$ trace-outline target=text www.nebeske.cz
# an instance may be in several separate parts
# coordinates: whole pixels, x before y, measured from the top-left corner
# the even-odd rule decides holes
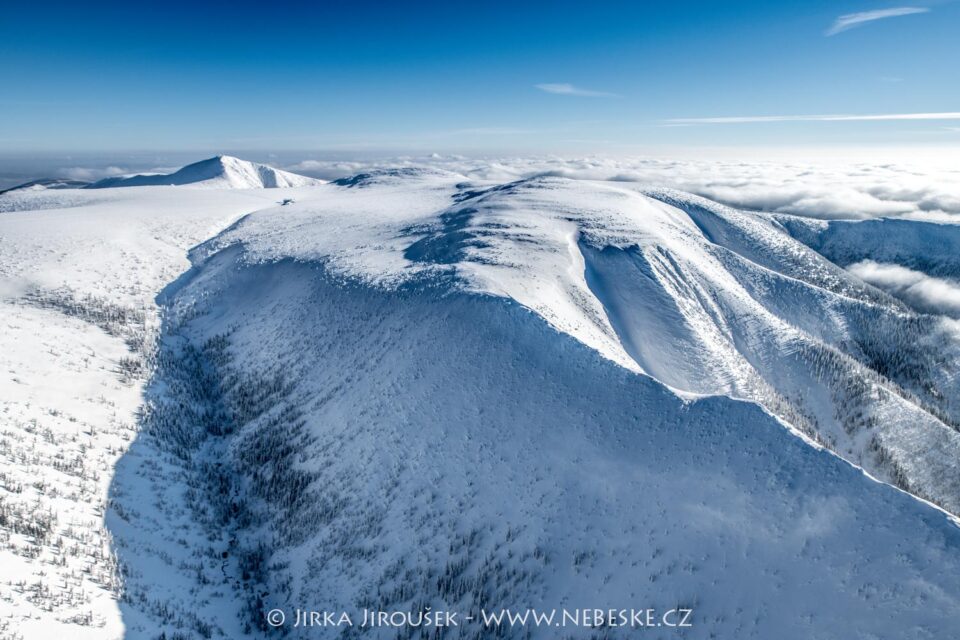
[[[500,609],[491,611],[481,610],[477,613],[466,614],[459,612],[427,609],[415,612],[405,611],[361,610],[358,615],[343,611],[331,611],[295,609],[292,621],[288,619],[282,610],[274,609],[267,614],[267,621],[272,627],[287,624],[293,627],[453,627],[479,623],[486,627],[579,627],[590,628],[613,627],[648,628],[652,627],[685,628],[693,626],[693,609],[676,607],[664,610],[650,609],[583,608],[579,609]]]

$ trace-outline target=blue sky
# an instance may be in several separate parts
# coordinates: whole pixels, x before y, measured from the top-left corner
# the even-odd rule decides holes
[[[960,141],[960,116],[903,120],[801,119],[807,116],[911,115],[960,112],[960,4],[847,2],[512,2],[456,3],[282,2],[184,3],[174,0],[163,3],[9,3],[0,22],[0,59],[4,89],[0,96],[0,148],[10,152],[146,150],[289,150],[451,152],[644,152],[670,148],[786,146],[957,145]],[[770,121],[748,121],[756,116],[775,117]]]

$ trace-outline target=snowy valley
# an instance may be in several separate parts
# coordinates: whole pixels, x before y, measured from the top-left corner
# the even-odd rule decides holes
[[[758,212],[620,174],[615,180],[534,170],[496,180],[504,166],[469,167],[448,163],[372,168],[327,182],[222,155],[167,174],[114,177],[84,185],[40,181],[0,194],[0,543],[0,639],[81,638],[437,637],[422,627],[320,630],[270,626],[266,612],[299,608],[473,611],[512,608],[690,608],[692,627],[643,629],[649,638],[950,638],[960,633],[960,327],[950,305],[936,302],[960,292],[960,230],[950,223],[909,217],[823,220],[784,210]],[[443,637],[616,638],[638,633],[629,629],[500,628],[471,624],[445,629]]]

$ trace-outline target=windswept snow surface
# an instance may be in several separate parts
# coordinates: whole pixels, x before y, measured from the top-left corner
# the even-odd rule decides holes
[[[280,170],[266,165],[243,160],[229,156],[221,155],[186,166],[171,174],[143,174],[105,178],[85,187],[92,189],[119,187],[168,185],[187,185],[198,188],[235,189],[299,187],[322,184],[323,181]]]
[[[681,629],[500,628],[464,621],[445,637],[858,638],[949,638],[960,634],[960,530],[950,513],[960,513],[958,337],[955,320],[919,312],[843,268],[856,261],[820,251],[839,224],[739,211],[680,191],[545,175],[511,182],[478,181],[451,170],[407,167],[296,189],[210,192],[163,187],[11,193],[0,197],[4,377],[0,530],[5,537],[0,632],[10,637],[270,637],[267,611],[447,610],[477,615],[480,609],[692,608],[692,627]],[[294,628],[288,619],[287,637],[422,637],[420,628]]]

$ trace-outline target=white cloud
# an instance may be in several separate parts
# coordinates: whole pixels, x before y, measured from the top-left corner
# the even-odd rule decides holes
[[[764,181],[753,184],[723,184],[691,185],[692,189],[700,195],[741,208],[791,214],[824,219],[863,218],[885,216],[898,216],[914,211],[914,206],[910,203],[882,200],[862,190],[838,183],[822,189],[805,181],[797,181],[791,185],[789,181],[780,188]]]
[[[929,12],[929,9],[924,7],[897,7],[893,8],[854,13],[843,15],[838,17],[830,28],[825,31],[825,36],[832,36],[842,32],[876,20]]]
[[[331,161],[310,159],[291,165],[283,167],[285,170],[327,180],[331,180],[351,175],[375,168],[372,163],[353,161]]]
[[[929,276],[924,273],[893,264],[886,264],[867,260],[849,266],[848,271],[865,281],[886,291],[922,312],[946,315],[960,319],[960,284],[949,280]]]
[[[484,136],[489,135],[502,136],[525,135],[534,134],[539,132],[539,130],[510,127],[477,127],[473,128],[466,128],[454,130],[449,132],[450,135],[459,135],[472,136],[477,135]]]
[[[113,177],[130,173],[126,170],[116,166],[109,166],[107,167],[99,167],[95,168],[85,167],[73,167],[61,169],[60,174],[64,177],[74,180],[89,181],[93,181],[108,177]]]
[[[535,85],[536,88],[542,91],[553,94],[574,96],[587,97],[618,97],[615,93],[591,90],[580,88],[568,83],[544,83]]]
[[[672,126],[698,124],[731,124],[754,123],[793,122],[833,122],[856,121],[905,121],[928,120],[960,120],[960,112],[928,112],[924,113],[880,114],[846,114],[750,116],[715,117],[693,118],[678,118],[665,120],[664,124]]]

